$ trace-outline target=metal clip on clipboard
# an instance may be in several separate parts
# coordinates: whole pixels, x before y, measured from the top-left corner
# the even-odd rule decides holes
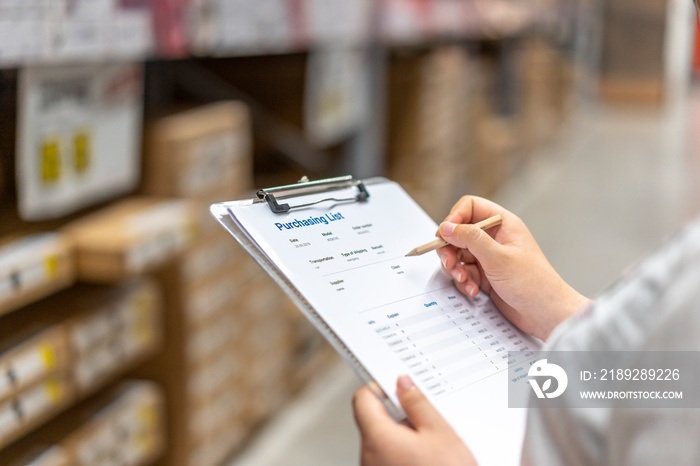
[[[255,202],[267,202],[273,213],[286,213],[293,209],[303,208],[325,202],[364,202],[369,198],[369,194],[363,182],[352,178],[352,176],[347,176],[311,181],[305,176],[297,183],[283,186],[261,189],[256,192],[257,198]],[[330,197],[306,203],[291,206],[288,204],[279,204],[278,200],[304,195],[332,191],[352,187],[357,187],[358,192],[354,197],[340,198]]]

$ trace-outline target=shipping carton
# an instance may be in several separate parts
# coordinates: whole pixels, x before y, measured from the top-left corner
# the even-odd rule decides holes
[[[64,230],[75,245],[78,278],[88,282],[113,283],[157,268],[183,252],[194,236],[192,205],[185,201],[137,197],[122,201],[68,225]]]
[[[45,233],[18,237],[6,238],[0,242],[0,315],[14,310],[22,306],[38,300],[68,286],[73,283],[75,274],[72,247],[66,236],[60,233]]]

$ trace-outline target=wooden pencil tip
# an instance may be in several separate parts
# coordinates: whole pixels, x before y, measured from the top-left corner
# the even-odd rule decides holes
[[[416,249],[412,250],[408,253],[407,253],[405,257],[415,256],[416,254],[416,250],[414,250]]]

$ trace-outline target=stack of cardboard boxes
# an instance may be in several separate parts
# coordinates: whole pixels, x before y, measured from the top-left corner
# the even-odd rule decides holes
[[[564,54],[543,38],[532,38],[523,41],[521,52],[521,80],[520,114],[522,141],[523,146],[528,152],[551,140],[564,121],[572,99],[571,95],[573,76],[571,64]]]
[[[138,280],[116,287],[93,287],[81,285],[36,303],[4,318],[0,339],[5,345],[0,351],[0,448],[28,433],[70,405],[91,395],[118,376],[145,359],[157,349],[161,340],[161,326],[162,310],[159,290],[151,281]]]
[[[120,202],[67,225],[64,215],[124,193],[135,186],[139,178],[137,143],[140,132],[142,102],[141,66],[126,64],[21,69],[17,97],[18,121],[15,164],[17,195],[3,191],[3,227],[0,249],[0,433],[1,463],[19,441],[34,449],[42,440],[34,431],[66,409],[65,420],[73,417],[84,401],[154,353],[162,340],[162,305],[160,291],[153,282],[133,276],[148,273],[181,252],[192,235],[192,220],[186,203],[151,199],[134,199]],[[55,232],[18,235],[19,230],[33,231],[59,228]],[[51,223],[36,226],[23,221],[56,219]],[[74,285],[77,278],[82,282],[100,282],[103,286]],[[4,160],[3,169],[12,166]],[[7,136],[6,125],[0,131]]]
[[[93,393],[119,374],[150,356],[159,348],[162,340],[162,299],[160,290],[152,281],[145,279],[136,279],[117,286],[79,286],[53,299],[50,307],[43,312],[56,314],[58,302],[74,316],[65,316],[60,325],[65,327],[71,361],[70,368],[71,380],[79,397],[84,397]]]
[[[34,434],[35,443],[21,442],[3,454],[3,464],[34,466],[73,466],[118,465],[138,466],[152,463],[163,451],[165,444],[164,431],[165,417],[162,392],[154,383],[143,381],[130,381],[106,392],[46,425]]]
[[[0,351],[0,449],[42,423],[72,402],[73,396],[67,376],[69,361],[64,329],[59,327],[53,327],[34,330],[10,337],[5,327],[2,334],[8,345]]]
[[[463,48],[447,46],[435,49],[427,53],[397,57],[392,63],[389,88],[390,93],[389,134],[389,178],[399,182],[430,216],[437,220],[443,219],[452,205],[469,186],[469,156],[474,140],[471,108],[475,102],[473,88],[477,79],[474,61]]]
[[[186,199],[195,206],[198,237],[176,263],[159,275],[167,295],[166,350],[140,373],[162,383],[168,399],[170,445],[167,459],[168,465],[217,465],[238,446],[260,420],[285,397],[283,378],[287,373],[284,355],[288,353],[288,330],[280,304],[282,296],[278,288],[218,224],[209,213],[210,203],[251,196],[252,180],[251,131],[247,108],[238,102],[221,102],[155,118],[146,125],[143,193]]]
[[[573,73],[571,62],[544,37],[523,38],[516,43],[493,45],[480,49],[461,46],[440,46],[427,51],[396,52],[390,61],[388,128],[388,177],[399,182],[436,221],[442,220],[462,194],[471,194],[493,197],[524,160],[524,156],[551,140],[565,119],[571,100]]]
[[[252,183],[251,128],[246,106],[235,102],[222,102],[150,120],[145,137],[144,180],[141,195],[119,200],[65,225],[56,233],[27,236],[9,240],[0,249],[0,314],[4,314],[0,331],[0,445],[4,456],[22,464],[142,464],[164,454],[163,465],[219,465],[267,418],[308,381],[315,371],[333,360],[331,350],[280,289],[209,214],[210,203],[251,196]],[[150,379],[163,389],[139,382],[118,393],[104,389],[125,375]],[[140,392],[155,411],[144,421],[125,400]],[[118,449],[119,442],[132,442],[151,447]],[[52,445],[38,456],[29,454],[40,445]],[[134,413],[131,425],[119,411]],[[55,433],[57,422],[70,426]]]
[[[666,60],[667,20],[668,0],[650,0],[642,2],[627,2],[623,0],[608,0],[604,5],[602,22],[603,34],[602,53],[600,67],[600,90],[602,98],[609,102],[628,103],[661,104],[664,96],[664,84]]]

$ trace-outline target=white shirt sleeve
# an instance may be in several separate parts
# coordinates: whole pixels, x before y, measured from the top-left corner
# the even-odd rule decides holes
[[[590,308],[582,310],[560,325],[554,332],[545,349],[556,351],[700,351],[700,217],[659,249],[630,270],[623,278],[603,293]],[[529,410],[522,460],[523,465],[623,465],[700,464],[700,409],[622,408],[598,408],[582,409],[549,408]]]

